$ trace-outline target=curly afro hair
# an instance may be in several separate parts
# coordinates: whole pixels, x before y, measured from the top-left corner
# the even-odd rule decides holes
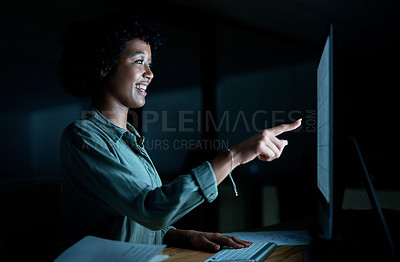
[[[59,78],[61,86],[69,93],[74,96],[81,97],[93,96],[103,87],[105,82],[115,71],[118,64],[118,60],[125,48],[127,42],[138,37],[143,40],[151,46],[153,56],[162,44],[163,40],[158,32],[158,28],[155,23],[139,17],[129,17],[114,14],[105,16],[86,22],[73,24],[62,40],[64,47],[64,51],[59,62]]]

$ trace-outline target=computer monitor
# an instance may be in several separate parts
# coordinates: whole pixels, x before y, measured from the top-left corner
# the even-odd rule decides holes
[[[368,227],[364,228],[364,232],[370,230],[370,226],[380,228],[379,232],[375,235],[379,242],[384,242],[384,246],[388,247],[390,257],[388,261],[392,261],[396,255],[393,240],[378,200],[362,155],[355,138],[349,135],[344,123],[346,117],[345,95],[343,67],[341,58],[335,44],[335,37],[334,26],[330,23],[317,70],[317,184],[318,192],[317,203],[318,221],[321,228],[319,239],[324,240],[340,240],[345,233],[350,239],[355,237],[343,230],[350,230],[343,227],[343,220],[352,217],[343,214],[342,205],[345,185],[350,176],[364,184],[372,206],[372,215],[378,219],[372,220]],[[361,215],[354,218],[367,220],[371,216],[366,213],[360,213]],[[361,166],[362,176],[358,176],[354,171],[354,167]],[[364,238],[359,235],[356,239]],[[358,158],[352,158],[353,154]],[[381,258],[385,257],[382,252]]]
[[[333,182],[334,184],[333,163],[333,127],[334,123],[333,118],[333,94],[334,80],[333,55],[334,43],[333,26],[331,23],[326,37],[323,50],[317,69],[317,175],[318,197],[318,220],[320,224],[322,236],[327,239],[332,239],[334,227],[333,223],[335,214],[334,206],[335,204]]]

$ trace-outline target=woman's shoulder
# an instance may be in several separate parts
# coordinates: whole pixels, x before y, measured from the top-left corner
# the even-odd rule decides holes
[[[91,121],[86,119],[84,120],[77,120],[71,123],[64,129],[63,134],[66,135],[72,136],[76,135],[81,136],[89,136],[89,137],[99,132],[98,127]]]
[[[107,138],[103,133],[104,133],[96,124],[89,120],[86,119],[82,120],[77,120],[69,124],[64,130],[62,136],[62,142],[69,141],[81,143],[85,142],[86,143],[104,143]]]

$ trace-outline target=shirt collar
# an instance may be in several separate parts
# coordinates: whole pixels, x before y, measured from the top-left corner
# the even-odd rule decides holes
[[[139,142],[139,144],[142,144],[145,138],[140,136],[140,135],[134,127],[129,123],[127,123],[127,127],[129,131],[129,132],[126,130],[117,126],[110,121],[101,113],[95,108],[94,107],[90,107],[88,111],[85,111],[83,115],[83,119],[87,119],[91,121],[101,129],[108,134],[113,141],[116,142],[126,133],[130,134],[132,133],[135,141]]]

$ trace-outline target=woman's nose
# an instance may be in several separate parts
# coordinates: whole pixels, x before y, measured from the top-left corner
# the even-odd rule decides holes
[[[154,75],[152,71],[149,66],[150,65],[145,65],[145,71],[143,75],[144,78],[151,80],[153,79]]]

